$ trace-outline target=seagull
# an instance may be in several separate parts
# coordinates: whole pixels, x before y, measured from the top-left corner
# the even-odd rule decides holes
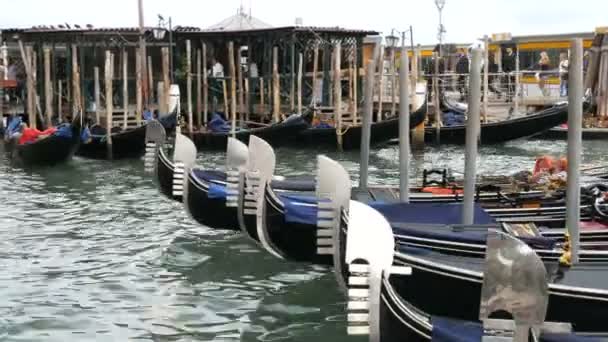
[[[80,29],[82,28],[78,25],[76,23],[75,26],[74,24],[75,28]]]
[[[65,29],[65,27],[64,26],[60,24],[60,25],[57,26],[61,29]]]
[[[85,26],[89,29],[93,29],[93,25],[89,24],[88,24]]]
[[[159,20],[164,21],[164,17],[162,15],[158,14],[158,16]]]
[[[65,26],[68,28],[66,29],[71,29],[70,25],[67,23],[65,23]]]

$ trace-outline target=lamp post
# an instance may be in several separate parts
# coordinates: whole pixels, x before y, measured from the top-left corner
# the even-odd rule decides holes
[[[169,70],[171,83],[175,82],[174,81],[173,56],[173,46],[172,25],[172,21],[170,16],[167,23],[165,20],[159,13],[158,17],[159,19],[159,23],[157,27],[153,29],[154,38],[157,40],[163,40],[167,31],[169,32]]]
[[[438,57],[442,57],[442,50],[443,34],[446,32],[442,22],[442,11],[445,5],[446,0],[435,0],[435,4],[438,10],[439,14],[439,23],[438,34],[439,46]]]

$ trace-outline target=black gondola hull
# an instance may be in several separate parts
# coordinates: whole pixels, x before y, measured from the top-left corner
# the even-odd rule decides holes
[[[567,105],[559,105],[534,114],[519,118],[497,122],[481,124],[480,144],[495,144],[521,138],[529,137],[557,126],[567,121],[568,112]],[[466,125],[458,125],[454,126],[440,127],[440,143],[464,144],[466,136]],[[425,130],[425,141],[430,142],[436,142],[436,129],[428,126]]]
[[[265,197],[266,204],[265,215],[266,229],[267,235],[274,248],[278,249],[285,258],[294,261],[325,265],[333,265],[333,257],[330,255],[322,255],[317,252],[317,226],[309,224],[288,222],[280,204],[275,201],[273,195],[267,193]]]
[[[608,139],[608,128],[582,128],[582,140],[603,140]],[[546,139],[566,140],[568,136],[568,129],[560,127],[555,127],[533,137],[535,138]]]
[[[22,145],[18,145],[14,142],[7,144],[13,145],[12,152],[17,158],[21,162],[26,165],[49,166],[60,164],[65,162],[71,159],[79,145],[80,141],[81,125],[75,121],[71,128],[72,134],[72,138],[63,137],[54,135],[37,141],[32,143]]]
[[[296,139],[299,132],[309,127],[309,124],[302,118],[297,118],[266,127],[237,131],[233,137],[247,144],[251,135],[254,135],[264,140],[274,147],[277,147],[288,143]],[[228,142],[228,138],[233,136],[230,132],[226,133],[199,132],[191,134],[191,137],[198,150],[225,150]]]
[[[145,148],[146,125],[141,126],[127,131],[112,134],[112,159],[123,159],[140,157],[144,154]],[[89,143],[82,143],[76,154],[85,158],[98,159],[108,159],[108,148],[105,137],[99,137],[95,136]]]
[[[298,146],[316,147],[322,145],[337,146],[337,137],[335,128],[310,128],[303,131],[299,134]],[[370,145],[380,144],[399,137],[399,118],[397,117],[378,122],[372,123],[371,128],[370,141]],[[359,149],[361,145],[362,133],[362,126],[358,125],[347,128],[342,136],[342,145],[345,150]],[[426,102],[419,109],[410,114],[410,130],[421,124],[424,120],[426,115]]]
[[[240,230],[237,215],[237,207],[226,207],[226,200],[222,198],[212,198],[209,196],[208,185],[205,181],[199,179],[190,172],[188,176],[188,188],[185,203],[192,218],[199,223],[205,226],[212,228],[230,230]]]
[[[399,295],[414,306],[429,314],[465,320],[474,321],[478,319],[482,281],[481,274],[468,274],[467,270],[460,270],[454,271],[425,262],[418,259],[396,257],[396,264],[412,266],[412,276],[402,277],[391,277],[391,283]],[[605,317],[608,317],[608,297],[590,293],[584,296],[584,291],[557,290],[550,287],[549,303],[546,320],[557,322],[571,322],[576,330],[591,332],[605,330]],[[559,270],[555,275],[559,277]],[[480,259],[480,264],[484,261]]]

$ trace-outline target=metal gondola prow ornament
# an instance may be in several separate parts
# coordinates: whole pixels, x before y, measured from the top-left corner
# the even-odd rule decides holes
[[[528,342],[531,331],[537,341],[540,333],[544,331],[555,332],[571,332],[571,325],[567,323],[551,323],[545,322],[549,298],[547,272],[545,266],[535,251],[522,241],[502,232],[494,231],[488,237],[483,281],[481,295],[479,320],[483,322],[484,334],[482,341],[486,342],[503,341]],[[504,319],[492,318],[492,315],[498,313],[502,316],[506,313],[511,315],[512,319]]]
[[[156,161],[159,149],[162,147],[166,139],[166,133],[165,129],[161,123],[156,120],[151,120],[146,126],[146,130],[145,143],[146,143],[144,159],[144,168],[145,172],[150,173],[155,172]]]
[[[183,196],[185,183],[187,183],[188,175],[195,163],[197,150],[191,139],[184,135],[176,132],[176,138],[175,143],[173,161],[174,159],[173,188],[173,196]]]

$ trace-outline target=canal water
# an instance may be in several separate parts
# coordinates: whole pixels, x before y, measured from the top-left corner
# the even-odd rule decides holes
[[[5,153],[0,153],[0,341],[11,341],[365,341],[345,336],[345,299],[338,290],[333,273],[327,268],[280,261],[259,249],[238,233],[218,231],[193,223],[179,204],[160,196],[153,182],[144,174],[142,160],[110,162],[74,158],[69,164],[60,167],[26,170],[12,166]],[[564,155],[567,148],[564,141],[524,140],[480,149],[479,173],[502,174],[532,168],[536,156],[541,154]],[[286,175],[314,174],[316,154],[322,153],[338,160],[347,168],[356,183],[359,156],[356,152],[340,153],[318,150],[298,150],[283,148],[277,150],[277,174]],[[423,168],[451,168],[456,171],[464,169],[463,147],[445,146],[440,149],[428,146],[422,155],[418,153],[411,165],[419,174]],[[396,146],[373,150],[370,159],[370,184],[398,184],[398,151]],[[584,142],[584,163],[606,162],[606,142]],[[209,168],[223,167],[225,161],[222,152],[199,155],[199,164]]]

